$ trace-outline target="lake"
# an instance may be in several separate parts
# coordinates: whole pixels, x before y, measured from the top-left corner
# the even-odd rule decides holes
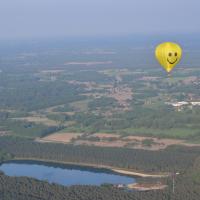
[[[6,175],[11,176],[25,176],[35,178],[39,180],[45,180],[51,183],[55,183],[60,184],[65,186],[76,185],[100,185],[105,183],[112,184],[125,184],[134,183],[135,181],[134,177],[130,177],[123,175],[121,175],[106,169],[101,169],[89,167],[85,167],[72,165],[60,164],[51,163],[35,161],[10,161],[0,165],[0,171],[3,171]]]

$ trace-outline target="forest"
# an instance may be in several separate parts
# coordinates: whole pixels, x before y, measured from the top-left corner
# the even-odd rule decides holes
[[[83,146],[59,144],[47,143],[49,144],[34,142],[33,140],[27,139],[8,137],[1,137],[0,144],[1,148],[5,150],[4,151],[17,158],[26,159],[43,159],[47,161],[69,162],[78,163],[92,164],[105,165],[122,168],[128,169],[132,169],[137,171],[154,172],[171,172],[175,170],[181,172],[183,172],[189,168],[194,162],[199,155],[200,149],[198,148],[193,148],[177,146],[170,147],[164,150],[158,151],[151,151],[136,149],[119,148],[105,147]]]
[[[199,191],[200,183],[200,163],[199,158],[195,163],[195,164],[190,166],[185,174],[177,178],[175,183],[176,183],[175,193],[172,192],[172,182],[170,178],[166,180],[168,184],[168,188],[164,190],[158,191],[139,192],[135,191],[128,191],[121,189],[115,188],[110,185],[92,186],[84,186],[78,185],[66,187],[60,185],[52,184],[47,183],[49,182],[35,180],[35,179],[23,177],[9,177],[0,172],[0,199],[3,200],[62,200],[60,199],[67,200],[118,200],[147,200],[151,199],[160,200],[170,200],[174,199],[179,200],[198,200],[200,195],[200,189]]]

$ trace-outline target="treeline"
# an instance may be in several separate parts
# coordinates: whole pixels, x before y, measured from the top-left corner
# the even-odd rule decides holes
[[[49,143],[47,144],[35,142],[31,140],[19,138],[5,137],[1,137],[0,144],[0,148],[13,155],[16,157],[25,158],[42,159],[49,160],[67,162],[81,163],[85,163],[103,165],[107,165],[117,167],[142,171],[155,172],[163,171],[164,172],[169,172],[175,169],[182,172],[184,171],[192,165],[200,152],[200,148],[173,147],[171,147],[161,151],[150,151],[135,149],[117,148],[105,147],[83,146],[78,146],[61,144],[57,144]]]

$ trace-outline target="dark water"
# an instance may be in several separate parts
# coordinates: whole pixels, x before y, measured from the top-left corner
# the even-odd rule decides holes
[[[14,162],[3,163],[0,167],[0,171],[3,171],[6,175],[11,176],[25,176],[35,178],[41,180],[46,180],[50,183],[55,183],[67,186],[80,184],[83,185],[100,185],[105,183],[114,184],[125,184],[134,183],[135,179],[131,177],[126,176],[117,174],[109,170],[99,169],[84,167],[69,165],[52,164],[43,162],[23,161],[12,161]]]

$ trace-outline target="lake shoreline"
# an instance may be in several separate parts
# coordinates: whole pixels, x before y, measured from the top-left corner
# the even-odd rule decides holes
[[[124,168],[119,168],[106,165],[102,165],[87,163],[69,162],[62,161],[58,161],[46,159],[30,158],[25,158],[17,157],[10,160],[7,160],[7,162],[12,161],[36,161],[49,163],[56,164],[62,164],[78,166],[83,167],[88,167],[92,168],[109,170],[116,173],[123,175],[126,175],[131,176],[137,178],[165,178],[169,176],[169,173],[159,173],[155,174],[142,172],[139,172],[135,170],[128,170]]]

